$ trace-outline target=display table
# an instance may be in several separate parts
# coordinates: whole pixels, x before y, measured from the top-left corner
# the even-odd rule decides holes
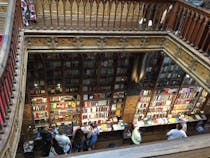
[[[203,115],[201,115],[185,116],[181,118],[161,118],[160,117],[161,121],[158,121],[158,119],[151,121],[153,120],[142,120],[137,122],[133,122],[133,126],[135,127],[139,126],[137,127],[148,127],[152,126],[167,125],[180,123],[185,122],[191,123],[192,122],[204,121],[208,119],[207,118],[206,116],[202,114]]]

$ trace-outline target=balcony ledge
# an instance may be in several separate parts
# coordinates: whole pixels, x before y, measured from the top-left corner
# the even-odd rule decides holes
[[[127,147],[113,148],[111,151],[110,149],[104,150],[99,150],[87,152],[81,153],[72,154],[63,156],[59,156],[56,158],[63,158],[61,157],[72,158],[87,158],[91,157],[98,158],[105,158],[109,157],[122,158],[129,158],[127,157],[134,158],[151,157],[165,155],[178,153],[183,152],[196,150],[210,147],[210,134],[201,134],[203,135],[192,136],[187,138],[176,140],[169,141],[167,140],[155,142],[148,143],[144,143],[139,145],[132,145]]]

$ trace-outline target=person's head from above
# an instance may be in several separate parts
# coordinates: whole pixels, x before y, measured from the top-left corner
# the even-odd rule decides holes
[[[44,127],[43,131],[46,132],[50,131],[49,130],[49,127],[47,126],[45,127]]]
[[[92,129],[96,128],[96,125],[91,123],[90,126]]]
[[[176,126],[177,129],[180,130],[183,128],[182,124],[178,123]]]
[[[64,133],[64,129],[61,127],[59,127],[58,133],[61,135],[65,134]]]
[[[127,124],[125,127],[125,130],[129,130],[130,128]]]

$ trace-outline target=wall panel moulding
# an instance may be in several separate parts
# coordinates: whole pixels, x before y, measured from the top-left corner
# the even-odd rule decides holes
[[[68,53],[75,52],[73,53],[86,52],[119,52],[136,53],[156,51],[163,51],[168,55],[199,83],[202,86],[210,93],[210,64],[209,60],[196,50],[192,47],[176,37],[175,35],[165,32],[147,32],[149,33],[141,32],[124,32],[113,32],[109,33],[105,32],[98,33],[94,32],[64,32],[54,33],[50,32],[48,36],[46,33],[40,32],[30,34],[30,32],[25,32],[25,39],[28,53]]]

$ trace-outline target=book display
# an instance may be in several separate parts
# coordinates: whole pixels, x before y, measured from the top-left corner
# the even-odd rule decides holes
[[[189,121],[191,122],[206,119],[205,115],[203,115],[203,107],[205,103],[208,93],[202,88],[198,86],[193,86],[191,87],[178,89],[174,88],[175,89],[165,88],[164,90],[160,90],[154,91],[153,98],[150,103],[148,106],[148,104],[149,96],[144,95],[144,91],[141,91],[139,100],[136,107],[136,111],[133,122],[134,126],[149,126],[154,125],[165,124],[176,123],[180,121]],[[145,115],[145,110],[144,106],[148,107],[148,111]]]
[[[82,110],[82,125],[87,125],[91,123],[97,124],[101,124],[106,123],[109,117],[109,113],[110,99],[105,99],[105,93],[96,93],[93,95],[84,95],[83,100],[84,98],[84,104]]]
[[[49,107],[47,102],[47,98],[45,97],[36,97],[31,100],[31,101],[33,113],[33,116],[35,127],[46,126],[48,126],[49,120]]]
[[[125,99],[126,95],[125,97],[125,92],[123,91],[119,92],[115,92],[112,97],[111,107],[110,118],[117,117],[118,117],[118,118],[122,116],[124,103]]]
[[[189,88],[184,88],[180,89],[178,96],[175,101],[173,109],[171,113],[172,113],[172,116],[176,116],[178,115],[190,113],[193,109],[196,99],[196,96],[197,98],[200,90],[200,87],[187,87]]]
[[[159,90],[161,89],[155,91],[153,98],[151,101],[147,114],[146,118],[148,119],[147,124],[162,124],[165,122],[162,122],[161,118],[167,118],[168,113],[171,108],[173,101],[175,98],[176,94],[178,90],[178,89],[175,88],[173,89],[166,88],[164,89]]]
[[[134,117],[134,122],[136,122],[140,120],[143,120],[146,116],[148,107],[149,107],[150,102],[152,95],[152,90],[141,90],[139,97],[139,99],[136,107],[136,111]]]
[[[69,95],[67,96],[56,96],[50,97],[50,116],[51,124],[61,125],[62,124],[69,124],[74,123],[75,125],[79,125],[80,123],[80,104],[79,97],[77,98],[72,97],[74,96]]]
[[[198,114],[196,113],[200,113],[201,110],[203,110],[206,100],[206,99],[208,95],[207,91],[201,88],[201,91],[200,96],[199,96],[197,101],[195,105],[194,104],[193,113]]]

